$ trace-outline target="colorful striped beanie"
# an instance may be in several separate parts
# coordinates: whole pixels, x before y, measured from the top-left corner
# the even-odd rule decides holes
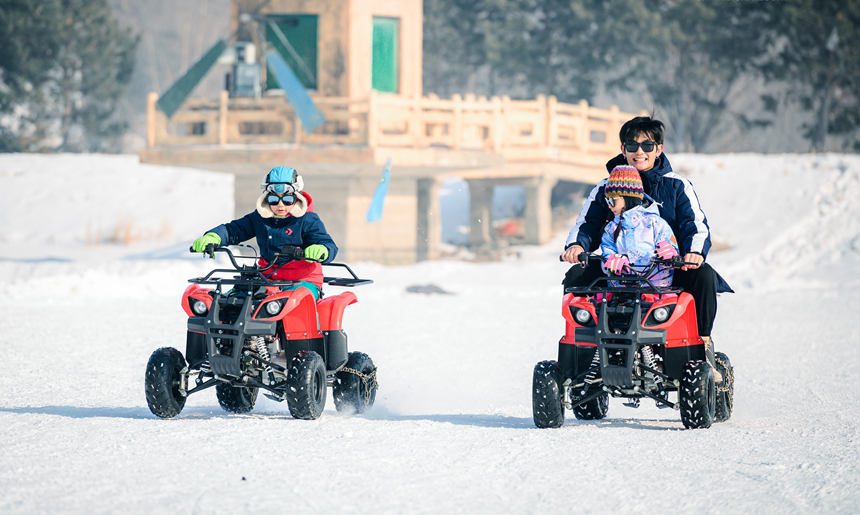
[[[644,194],[644,190],[640,175],[635,167],[627,165],[613,167],[604,189],[604,195],[608,198],[625,196],[643,199]]]

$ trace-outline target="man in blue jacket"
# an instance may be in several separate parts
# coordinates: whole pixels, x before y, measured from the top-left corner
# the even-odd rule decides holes
[[[704,342],[707,359],[713,368],[716,382],[723,382],[715,363],[713,345],[710,337],[717,308],[716,293],[731,292],[731,288],[705,260],[711,246],[710,233],[706,217],[690,181],[673,171],[663,151],[664,126],[661,121],[644,116],[627,121],[620,130],[621,153],[606,164],[607,172],[620,164],[633,166],[639,171],[645,192],[658,206],[660,216],[667,221],[674,233],[685,262],[692,263],[675,272],[673,285],[690,293],[695,301],[699,333]],[[562,259],[571,263],[576,263],[579,253],[593,251],[599,246],[603,228],[612,215],[604,196],[605,179],[592,189],[578,218],[567,239]],[[587,268],[576,264],[567,272],[563,283],[565,287],[588,285],[592,280],[603,274],[598,262],[590,262]]]

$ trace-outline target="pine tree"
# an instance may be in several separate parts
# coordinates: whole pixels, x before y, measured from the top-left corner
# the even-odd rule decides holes
[[[758,8],[768,16],[768,29],[774,36],[770,50],[765,56],[761,69],[770,82],[785,82],[789,86],[785,100],[799,102],[802,108],[812,113],[812,121],[805,125],[805,133],[813,150],[824,151],[827,135],[847,135],[849,150],[860,151],[860,142],[857,138],[857,131],[860,126],[860,3],[855,1],[831,0],[787,0],[783,2],[762,5]],[[779,101],[773,94],[766,97],[773,106]]]
[[[125,124],[115,119],[113,115],[120,97],[131,77],[137,38],[118,26],[106,0],[45,0],[38,2],[11,0],[0,7],[0,47],[14,49],[0,60],[0,113],[6,114],[0,121],[0,148],[7,150],[109,151],[117,149],[117,141],[125,129]]]

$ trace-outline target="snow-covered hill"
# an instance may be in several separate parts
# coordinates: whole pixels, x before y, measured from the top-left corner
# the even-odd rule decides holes
[[[572,417],[559,430],[537,430],[532,423],[530,390],[533,364],[554,357],[562,328],[559,281],[565,269],[556,259],[564,233],[548,246],[522,248],[521,259],[485,264],[443,261],[394,268],[355,262],[354,268],[375,284],[355,289],[360,301],[346,310],[350,347],[370,354],[379,367],[380,390],[375,408],[365,416],[340,417],[330,404],[320,420],[292,420],[286,406],[261,397],[252,415],[229,415],[220,410],[213,391],[191,396],[183,413],[174,420],[160,420],[149,414],[143,395],[143,373],[149,354],[160,346],[185,347],[185,316],[178,305],[186,279],[207,270],[213,263],[186,254],[187,240],[130,247],[42,243],[40,255],[27,245],[30,218],[17,216],[8,201],[28,197],[38,211],[42,193],[59,194],[58,201],[84,194],[76,184],[90,184],[89,173],[61,184],[49,176],[14,192],[8,172],[16,158],[0,159],[0,513],[93,512],[505,513],[564,512],[783,512],[856,513],[860,509],[859,400],[860,329],[853,322],[860,297],[860,156],[808,155],[676,155],[670,157],[676,168],[691,176],[718,240],[730,246],[708,258],[738,293],[721,297],[714,336],[718,349],[730,354],[736,373],[735,412],[730,421],[702,431],[683,431],[677,412],[655,408],[650,402],[635,410],[612,401],[608,418],[599,422],[576,422]],[[162,191],[165,185],[156,173],[141,179],[139,187],[117,187],[120,198],[174,212],[177,200],[121,196],[135,191]],[[421,295],[406,292],[407,285],[434,283],[454,295]],[[49,167],[75,173],[68,156],[55,156]],[[203,227],[226,216],[214,212]],[[102,203],[92,201],[93,220]],[[148,224],[149,211],[134,222]]]

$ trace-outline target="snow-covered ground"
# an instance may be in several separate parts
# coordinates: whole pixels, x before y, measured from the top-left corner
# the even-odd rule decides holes
[[[395,268],[356,262],[353,268],[376,283],[354,290],[360,299],[344,316],[351,348],[369,353],[379,367],[380,390],[375,408],[364,416],[339,416],[330,402],[319,421],[292,420],[286,406],[261,397],[253,414],[237,416],[222,412],[212,390],[193,395],[177,419],[158,420],[147,409],[143,393],[143,369],[151,351],[165,345],[184,350],[185,318],[178,301],[187,279],[208,269],[213,262],[186,255],[188,240],[87,245],[74,216],[62,232],[78,234],[76,241],[50,240],[52,230],[18,211],[21,207],[70,220],[40,201],[42,194],[58,195],[57,202],[85,195],[76,184],[91,184],[90,171],[101,167],[103,156],[45,158],[46,168],[64,170],[65,180],[47,174],[33,185],[7,172],[34,156],[0,156],[0,167],[0,503],[1,513],[86,512],[167,512],[190,513],[280,512],[437,513],[659,512],[857,513],[860,509],[860,458],[858,450],[860,331],[855,323],[860,297],[860,156],[760,155],[670,156],[674,165],[692,178],[717,239],[732,246],[708,258],[738,293],[721,297],[715,333],[716,346],[731,357],[737,377],[733,418],[707,430],[683,431],[677,412],[652,406],[630,409],[613,400],[606,420],[580,423],[571,416],[560,430],[536,430],[531,419],[531,374],[535,362],[554,358],[563,323],[560,313],[562,265],[556,259],[565,233],[546,246],[523,248],[518,260],[482,264],[447,261]],[[177,208],[177,198],[130,197],[129,213],[142,203],[181,216],[194,210]],[[174,186],[173,173],[147,174],[135,189],[158,192]],[[407,285],[434,283],[453,295],[407,294]],[[104,217],[103,193],[87,195],[92,220]],[[114,171],[138,175],[141,166],[127,160]],[[227,216],[215,213],[196,224],[194,232]],[[149,211],[132,221],[142,228],[152,224]],[[41,243],[29,246],[30,233]]]

